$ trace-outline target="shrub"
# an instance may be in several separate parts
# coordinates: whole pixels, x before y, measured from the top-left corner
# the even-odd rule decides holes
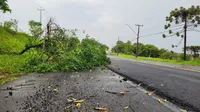
[[[184,54],[182,52],[180,55],[180,59],[183,60],[184,60]],[[187,61],[191,59],[191,56],[187,54],[186,57],[186,59]]]

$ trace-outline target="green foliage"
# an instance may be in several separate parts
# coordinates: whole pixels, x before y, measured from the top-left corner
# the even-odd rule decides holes
[[[172,60],[183,60],[183,54],[176,53],[172,51],[167,51],[169,50],[163,49],[164,48],[159,49],[155,46],[150,44],[147,44],[145,45],[141,43],[139,43],[139,50],[138,52],[139,56],[145,57],[158,58]],[[127,55],[133,55],[136,50],[136,43],[132,44],[128,41],[127,43],[121,42],[123,41],[118,41],[116,45],[112,48],[112,52],[115,53],[119,54],[121,53]],[[199,46],[189,46],[188,45],[187,50],[193,52],[194,55],[192,56],[195,58],[199,58],[199,54],[200,48]],[[189,55],[187,55],[187,60],[191,60],[191,56]],[[130,47],[130,49],[126,49],[129,47]]]
[[[4,12],[2,13],[10,12],[10,14],[12,10],[10,9],[8,3],[7,5],[7,0],[0,0],[0,10]]]
[[[196,58],[198,58],[200,56],[199,51],[200,53],[200,46],[188,46],[186,47],[187,51],[191,51],[193,53],[193,57]]]
[[[32,72],[47,72],[66,71],[70,71],[85,70],[94,68],[96,66],[100,66],[108,63],[110,61],[109,60],[106,56],[106,52],[105,52],[107,48],[103,45],[96,41],[97,40],[87,38],[83,39],[81,43],[79,43],[78,39],[73,37],[66,40],[68,41],[65,42],[53,41],[49,38],[48,43],[52,43],[52,46],[47,46],[49,47],[41,59],[41,52],[37,51],[30,51],[31,53],[36,52],[25,62],[27,62],[24,67],[25,71]],[[73,44],[75,39],[77,43],[78,41],[78,44]],[[62,47],[66,44],[71,45],[69,46]],[[55,49],[52,49],[54,45]],[[69,40],[73,40],[74,41],[69,41]]]
[[[139,43],[138,48],[138,55],[140,56],[144,56],[144,49],[145,45],[143,43]],[[136,50],[137,44],[135,42],[132,46],[132,50],[134,54],[136,54]]]
[[[4,21],[3,27],[8,29],[12,29],[16,31],[18,30],[18,21],[16,19],[12,19],[9,21]]]
[[[160,52],[160,56],[159,57],[163,59],[169,59],[169,60],[176,59],[176,60],[179,60],[180,59],[179,55],[177,53],[175,53],[173,51],[168,51],[167,49],[165,52],[162,52],[162,53]],[[160,50],[161,51],[161,50]]]
[[[200,23],[200,6],[191,6],[191,7],[187,9],[183,7],[180,7],[180,9],[175,9],[170,12],[170,16],[167,16],[166,19],[168,25],[165,25],[164,27],[165,29],[169,29],[169,32],[170,36],[176,35],[176,36],[180,37],[181,34],[181,38],[185,37],[184,39],[188,38],[187,37],[187,30],[190,26],[191,28],[191,23],[194,28],[197,27]],[[180,29],[178,32],[177,30],[174,34],[173,31],[171,29],[171,25],[172,23],[176,24],[180,24],[180,27],[183,22],[184,24],[183,30],[184,29],[184,35],[180,33],[183,33],[183,31]],[[186,60],[186,43],[184,43],[184,60]],[[163,38],[167,37],[165,36],[167,35],[163,34]],[[172,45],[172,47],[178,47],[173,45]]]
[[[181,9],[176,9],[171,11],[170,14],[171,15],[166,17],[166,21],[168,22],[166,26],[165,24],[165,29],[169,29],[170,28],[172,23],[174,22],[176,24],[186,23],[190,23],[193,24],[194,28],[195,27],[199,26],[197,25],[200,24],[200,7],[198,6],[194,7],[196,6],[192,6],[192,7],[187,9],[182,7],[179,8]],[[173,31],[169,30],[169,34],[173,33],[171,32]]]
[[[2,27],[0,27],[0,41],[1,39],[0,44],[0,54],[5,53],[17,53],[24,49],[25,46],[28,42],[29,41],[28,38],[32,38],[31,37],[24,33],[20,32],[16,32],[11,29],[6,28]]]
[[[94,39],[84,38],[86,39],[83,39],[80,48],[81,46],[80,50],[81,48],[81,53],[80,55],[85,64],[87,64],[90,68],[90,65],[93,69],[93,67],[102,65],[106,64],[109,60],[106,56],[106,51],[107,47],[104,46],[106,45],[103,45],[98,42]]]
[[[30,22],[29,20],[29,25],[30,29],[29,30],[31,34],[34,38],[40,38],[43,33],[43,31],[41,27],[43,25],[39,22],[36,22],[32,20]]]
[[[124,53],[124,45],[123,41],[119,41],[121,40],[117,41],[116,46],[112,48],[112,51],[118,53]]]
[[[144,46],[144,48],[143,52],[144,56],[149,57],[158,57],[159,56],[158,52],[159,54],[159,49],[155,46],[151,44],[148,44]]]
[[[130,55],[131,54],[135,54],[136,52],[136,48],[137,44],[136,43],[132,44],[131,43],[129,40],[127,43],[121,42],[123,41],[118,41],[116,45],[116,47],[115,45],[112,49],[112,52],[118,53],[122,53]],[[138,50],[138,54],[139,56],[143,56],[150,57],[148,56],[153,57],[158,57],[159,55],[159,49],[153,45],[149,44],[145,45],[141,43],[139,43]]]
[[[71,32],[72,30],[67,30],[60,28],[53,29],[50,36],[45,37],[45,46],[44,50],[40,47],[36,48],[32,48],[21,55],[16,54],[20,52],[25,49],[25,46],[30,45],[29,40],[34,40],[35,38],[24,33],[16,32],[10,29],[7,29],[3,27],[0,27],[0,39],[3,41],[0,41],[0,79],[1,83],[14,78],[21,76],[16,74],[35,72],[46,72],[71,71],[86,70],[91,69],[97,66],[101,66],[110,62],[109,58],[107,58],[106,54],[107,46],[100,43],[92,38],[86,38],[81,41],[76,37],[73,29],[73,33]],[[42,42],[38,38],[38,43]],[[14,52],[15,54],[10,54]],[[1,74],[3,74],[3,79]]]
[[[124,53],[127,54],[133,54],[133,50],[132,43],[130,41],[126,41],[128,42],[124,43]]]
[[[186,61],[188,61],[192,58],[191,57],[188,53],[186,56]],[[180,59],[183,60],[184,60],[184,54],[182,52],[180,55]]]

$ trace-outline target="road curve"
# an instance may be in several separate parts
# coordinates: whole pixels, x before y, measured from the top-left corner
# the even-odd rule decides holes
[[[193,111],[200,111],[200,74],[199,72],[195,72],[166,67],[142,63],[137,62],[130,59],[126,59],[115,57],[111,57],[112,64],[108,66],[108,67],[114,71],[124,75],[134,81],[141,82],[145,85],[149,85],[151,89],[155,89],[157,94],[164,97],[169,98],[167,99],[171,101],[186,109]]]

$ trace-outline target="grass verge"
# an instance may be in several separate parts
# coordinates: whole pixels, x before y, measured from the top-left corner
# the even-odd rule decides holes
[[[140,55],[137,59],[141,60],[145,60],[159,62],[163,62],[177,64],[185,65],[200,66],[200,59],[195,59],[190,61],[176,60],[172,59],[172,60],[157,58],[145,57],[140,57]],[[123,58],[136,59],[136,57],[132,55],[128,55],[119,53],[118,56]],[[113,55],[118,55],[115,53],[110,53]]]
[[[20,77],[24,74],[21,70],[20,72],[20,67],[21,69],[24,63],[25,63],[26,55],[12,55],[4,54],[2,55],[1,53],[0,58],[0,85],[12,80],[16,79],[16,78]]]

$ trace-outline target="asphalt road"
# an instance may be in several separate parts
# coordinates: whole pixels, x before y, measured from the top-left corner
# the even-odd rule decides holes
[[[115,57],[111,57],[112,65],[109,66],[112,70],[119,73],[124,75],[129,78],[137,82],[142,82],[144,86],[145,85],[147,85],[151,86],[149,88],[156,90],[156,94],[167,98],[174,103],[175,103],[183,108],[184,108],[191,111],[196,111],[200,112],[200,72],[194,72],[172,68],[159,66],[148,64],[138,62],[130,59],[126,59]]]

